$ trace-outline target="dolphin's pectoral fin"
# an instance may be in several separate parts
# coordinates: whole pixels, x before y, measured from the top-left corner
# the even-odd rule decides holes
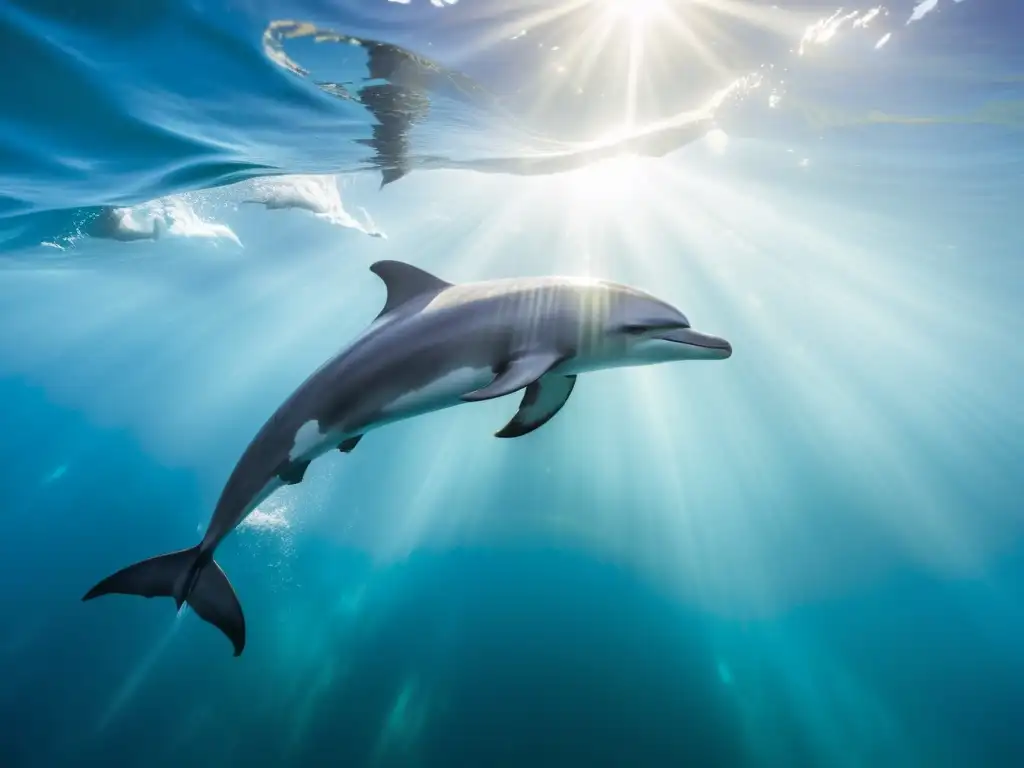
[[[512,393],[535,382],[566,358],[562,352],[546,351],[521,356],[514,359],[506,366],[498,372],[494,380],[484,387],[461,396],[464,401],[473,402],[496,398]]]
[[[310,461],[301,460],[299,461],[288,461],[284,463],[276,474],[285,485],[294,485],[302,482],[304,475],[310,464]]]
[[[341,442],[338,447],[338,450],[343,453],[350,453],[358,444],[364,435],[356,435]]]
[[[574,388],[576,381],[576,375],[567,375],[549,374],[528,385],[516,414],[495,436],[501,438],[511,438],[526,435],[547,423],[566,403]]]

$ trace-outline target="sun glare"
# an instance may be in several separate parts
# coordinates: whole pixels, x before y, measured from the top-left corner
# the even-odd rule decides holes
[[[599,0],[607,7],[608,11],[618,19],[624,19],[634,24],[646,24],[665,11],[665,0]]]
[[[561,180],[564,185],[565,199],[575,207],[594,209],[600,209],[603,214],[607,214],[628,203],[634,196],[643,179],[641,160],[627,155],[598,162],[567,174]]]
[[[727,134],[722,129],[714,128],[705,137],[707,147],[715,154],[723,154],[728,146],[729,138]]]

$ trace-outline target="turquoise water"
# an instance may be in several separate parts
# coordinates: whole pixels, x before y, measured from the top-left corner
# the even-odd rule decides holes
[[[1024,180],[1024,50],[1019,46],[1020,8],[997,0],[907,2],[885,7],[708,0],[621,3],[576,0],[96,2],[0,2],[5,77],[0,80],[0,451],[6,530],[0,546],[0,766],[706,766],[1018,766],[1024,764],[1024,516],[1020,217]],[[681,307],[696,328],[730,339],[733,357],[581,375],[570,403],[547,426],[514,441],[491,437],[516,410],[516,395],[427,415],[369,434],[351,455],[329,454],[262,505],[216,553],[245,606],[249,642],[239,659],[218,631],[166,600],[113,597],[82,604],[84,591],[118,567],[197,542],[237,457],[271,413],[309,373],[362,332],[384,304],[384,287],[367,267],[379,259],[403,259],[453,282],[549,274],[593,275],[645,288]]]

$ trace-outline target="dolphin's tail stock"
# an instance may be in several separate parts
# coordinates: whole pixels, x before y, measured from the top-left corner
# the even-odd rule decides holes
[[[201,618],[221,630],[233,644],[235,657],[242,653],[245,643],[245,621],[240,603],[226,575],[208,553],[204,553],[197,547],[154,557],[131,565],[107,577],[91,589],[82,599],[86,601],[108,594],[127,594],[148,597],[173,597],[178,608],[187,602]]]

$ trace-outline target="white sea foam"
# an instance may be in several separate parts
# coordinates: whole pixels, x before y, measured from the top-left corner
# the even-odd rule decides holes
[[[251,195],[242,202],[263,205],[270,210],[297,209],[308,211],[318,218],[340,227],[353,229],[373,237],[387,237],[376,226],[365,209],[360,208],[366,223],[360,222],[344,208],[336,177],[328,175],[289,175],[262,179],[253,183]]]
[[[208,220],[198,213],[193,200],[186,195],[174,195],[128,207],[106,207],[90,225],[89,234],[93,237],[122,241],[157,240],[165,236],[186,238],[227,239],[240,246],[241,242],[231,228],[224,224]]]

